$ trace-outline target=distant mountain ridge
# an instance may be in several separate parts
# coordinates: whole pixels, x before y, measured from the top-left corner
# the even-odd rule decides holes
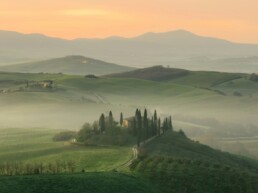
[[[98,60],[86,57],[77,55],[72,55],[70,56],[63,57],[61,58],[57,58],[46,60],[35,62],[24,63],[20,64],[4,66],[0,66],[0,71],[14,72],[33,73],[38,73],[42,72],[47,73],[59,73],[72,74],[83,75],[90,74],[101,75],[109,73],[114,73],[123,72],[131,70],[135,69],[134,68],[123,66],[121,66],[114,64]]]
[[[254,58],[258,56],[258,45],[254,44],[245,44],[235,43],[217,38],[203,37],[184,30],[178,30],[164,33],[147,33],[133,38],[113,37],[102,39],[89,39],[83,38],[72,40],[68,40],[57,38],[49,37],[39,34],[23,34],[15,32],[4,31],[0,31],[0,64],[6,64],[22,62],[26,61],[61,57],[65,55],[85,55],[102,60],[124,65],[138,67],[144,67],[158,65],[164,65],[177,68],[183,68],[193,70],[209,70],[239,72],[258,72],[258,58],[250,63],[249,57]],[[239,58],[242,62],[231,65],[226,61],[231,58]]]

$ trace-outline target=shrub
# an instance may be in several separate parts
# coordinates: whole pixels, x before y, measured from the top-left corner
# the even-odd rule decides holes
[[[57,134],[53,137],[53,141],[67,141],[72,139],[75,138],[76,134],[76,132],[72,131],[63,131],[65,132],[61,132]]]
[[[181,129],[180,128],[179,133],[181,136],[186,137],[186,136],[183,130]]]
[[[92,136],[94,131],[93,131],[92,127],[89,123],[85,123],[82,127],[82,129],[78,132],[77,136],[77,140],[80,142],[84,142]]]

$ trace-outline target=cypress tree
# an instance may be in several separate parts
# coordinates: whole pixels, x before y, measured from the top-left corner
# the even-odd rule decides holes
[[[166,117],[163,122],[163,134],[168,128],[168,122]]]
[[[161,133],[161,119],[159,117],[158,122],[158,135],[162,134]]]
[[[152,129],[154,129],[153,133],[154,131],[153,136],[157,135],[158,131],[157,133],[157,120],[158,122],[157,117],[157,112],[155,109],[154,114],[154,128]]]
[[[100,117],[99,122],[100,132],[103,133],[104,132],[106,128],[105,127],[105,117],[103,113],[102,113]]]
[[[151,130],[150,137],[153,137],[154,135],[155,126],[154,125],[154,117],[152,117],[151,122]]]
[[[141,139],[142,141],[142,135],[141,137],[142,133],[142,119],[141,112],[142,111],[138,110],[137,117],[137,144],[138,148],[140,145]]]
[[[133,120],[133,129],[132,127],[133,131],[133,136],[137,136],[137,126],[136,117],[134,117]]]
[[[137,107],[135,114],[135,118],[136,116],[137,118],[138,114],[139,111]]]
[[[123,113],[121,111],[120,116],[120,126],[123,126]]]
[[[134,124],[135,128],[134,126],[135,130],[135,136],[139,135],[138,134],[138,115],[139,111],[137,107],[135,114],[134,120]]]
[[[109,120],[108,118],[109,122],[108,120],[109,128],[111,128],[113,126],[114,122],[112,111],[110,111],[109,114]]]
[[[154,121],[157,121],[157,113],[155,109],[154,114]]]
[[[144,140],[148,139],[148,122],[147,111],[145,108],[144,113],[143,122],[143,126]]]
[[[166,116],[165,121],[165,131],[169,130],[168,129],[168,118]]]
[[[169,129],[172,130],[173,130],[172,119],[172,117],[170,115],[169,122]]]

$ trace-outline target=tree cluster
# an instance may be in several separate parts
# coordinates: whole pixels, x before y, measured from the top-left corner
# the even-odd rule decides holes
[[[172,121],[172,120],[171,116],[164,119],[162,123],[161,120],[161,118],[157,116],[157,112],[155,109],[154,114],[152,117],[148,117],[147,109],[144,110],[143,117],[141,111],[142,110],[137,109],[135,113],[135,115],[133,119],[133,133],[137,138],[137,146],[139,147],[142,141],[143,142],[144,142],[153,137],[156,136],[160,135],[164,133],[168,130],[173,130]]]
[[[112,111],[111,110],[107,116],[106,117],[104,113],[101,114],[99,119],[92,124],[86,123],[83,125],[82,129],[78,132],[77,137],[76,136],[78,142],[83,143],[86,145],[120,145],[118,146],[124,145],[130,143],[132,137],[127,130],[122,127],[123,123],[123,115],[121,112],[120,117],[120,121],[118,122],[115,121],[113,115]]]
[[[139,147],[142,141],[144,142],[153,137],[163,134],[165,131],[173,129],[171,115],[170,117],[166,117],[162,120],[157,114],[157,112],[155,109],[153,116],[149,117],[148,113],[146,108],[142,116],[141,109],[137,109],[134,116],[126,119],[125,120],[121,111],[119,123],[115,121],[112,111],[110,111],[107,117],[103,112],[100,116],[99,120],[94,122],[93,124],[85,123],[81,130],[78,133],[77,141],[85,143],[85,142],[93,142],[93,139],[99,140],[99,142],[105,142],[110,141],[107,139],[115,139],[111,144],[113,145],[118,144],[122,145],[128,141],[128,135],[136,138],[137,144]]]

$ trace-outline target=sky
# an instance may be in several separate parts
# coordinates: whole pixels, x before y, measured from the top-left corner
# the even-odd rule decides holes
[[[243,43],[258,43],[258,0],[43,0],[0,0],[0,30],[7,30],[25,33],[40,33],[50,36],[68,39],[83,38],[103,38],[113,36],[133,37],[148,32],[163,32],[184,29],[200,35],[220,38]]]

